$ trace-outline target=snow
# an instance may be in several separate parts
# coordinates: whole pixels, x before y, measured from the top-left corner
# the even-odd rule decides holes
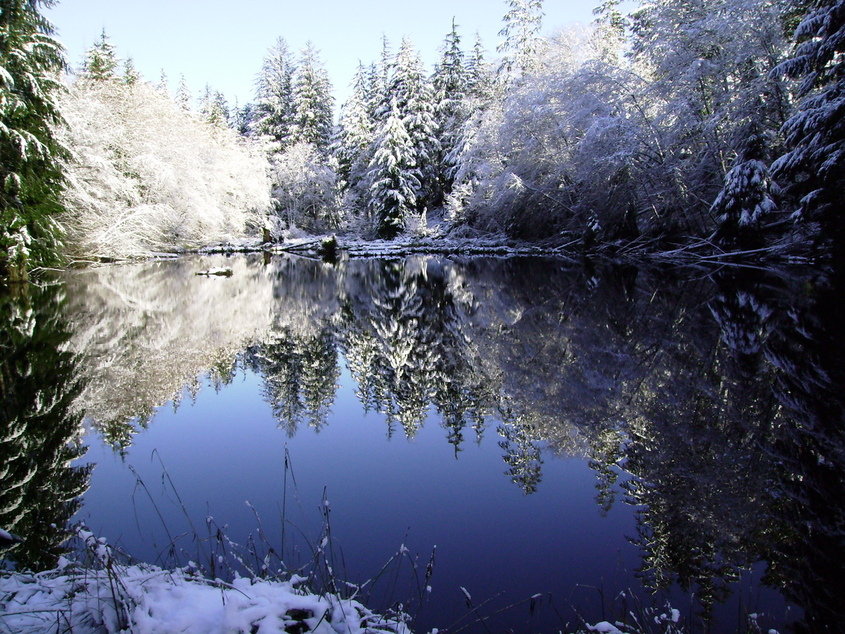
[[[605,634],[625,634],[616,627],[610,623],[606,621],[602,621],[593,625],[587,625],[587,629],[590,631],[599,632]]]
[[[130,631],[142,634],[168,632],[203,633],[243,632],[280,633],[300,623],[306,627],[305,631],[323,634],[377,632],[403,634],[410,632],[403,618],[385,618],[373,613],[356,601],[329,594],[317,596],[298,587],[299,578],[287,582],[239,578],[228,584],[192,576],[187,569],[167,570],[148,565],[116,566],[112,563],[104,570],[84,568],[64,560],[56,569],[40,573],[6,572],[0,576],[0,622],[5,630],[22,633],[55,631],[60,622],[63,631],[84,632],[107,632]],[[104,554],[109,547],[88,534],[89,547],[91,539]]]

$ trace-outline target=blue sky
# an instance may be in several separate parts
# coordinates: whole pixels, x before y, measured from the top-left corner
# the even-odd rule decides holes
[[[104,27],[122,58],[130,56],[145,79],[157,81],[162,68],[166,71],[173,91],[183,73],[195,97],[207,83],[224,93],[232,104],[236,98],[241,104],[252,99],[254,79],[266,51],[279,35],[285,38],[294,50],[299,51],[310,38],[317,46],[329,72],[338,98],[343,100],[359,59],[367,63],[379,58],[382,32],[396,46],[403,36],[411,37],[429,67],[438,58],[438,50],[455,16],[465,49],[471,48],[477,30],[490,56],[495,55],[502,15],[506,12],[505,0],[427,0],[413,3],[399,0],[241,0],[225,2],[218,0],[65,0],[47,12],[67,50],[70,63],[77,68],[84,53]],[[548,34],[567,24],[592,20],[592,8],[601,0],[546,0],[544,30]]]

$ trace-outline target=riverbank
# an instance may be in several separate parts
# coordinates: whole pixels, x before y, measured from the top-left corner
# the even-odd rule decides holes
[[[5,571],[0,574],[0,630],[21,633],[66,632],[131,632],[140,634],[170,632],[205,634],[220,632],[346,634],[382,633],[387,634],[410,634],[405,615],[387,616],[376,614],[354,599],[346,599],[332,593],[314,594],[304,586],[305,578],[294,576],[286,581],[239,577],[230,583],[204,577],[193,566],[171,569],[145,564],[125,565],[118,563],[111,548],[88,532],[81,530],[80,534],[94,563],[81,563],[61,557],[56,568],[38,573]]]

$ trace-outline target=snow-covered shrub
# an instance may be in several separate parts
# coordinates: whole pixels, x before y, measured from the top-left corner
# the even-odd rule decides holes
[[[277,216],[284,228],[296,226],[315,233],[336,228],[340,225],[341,219],[337,182],[336,161],[331,158],[326,158],[313,144],[302,142],[272,157],[273,198],[276,200]]]
[[[232,131],[206,124],[145,82],[128,85],[115,81],[79,81],[70,87],[61,104],[68,126],[60,133],[65,144],[72,150],[73,156],[67,167],[68,185],[65,203],[68,211],[61,220],[67,232],[69,247],[78,253],[114,256],[136,256],[159,250],[188,247],[238,238],[261,226],[271,203],[266,159],[259,148],[249,146]]]

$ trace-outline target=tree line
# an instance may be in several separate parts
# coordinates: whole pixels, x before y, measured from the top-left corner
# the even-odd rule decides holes
[[[65,252],[123,256],[258,236],[281,239],[306,233],[343,232],[366,238],[394,238],[399,235],[472,236],[482,233],[596,249],[775,254],[815,258],[840,252],[844,237],[837,188],[843,177],[843,53],[845,5],[842,0],[658,0],[622,13],[619,0],[604,0],[591,25],[542,36],[543,0],[506,0],[497,57],[489,59],[479,39],[468,49],[454,20],[432,71],[426,69],[413,42],[404,38],[395,49],[385,36],[379,60],[358,65],[349,97],[336,114],[331,82],[314,44],[296,55],[282,37],[268,51],[257,75],[254,101],[230,107],[224,95],[207,86],[194,106],[184,77],[171,97],[164,73],[157,86],[140,78],[130,58],[121,63],[105,32],[92,46],[69,88],[57,77],[66,62],[41,9],[53,0],[3,0],[0,87],[2,271],[13,279]]]

